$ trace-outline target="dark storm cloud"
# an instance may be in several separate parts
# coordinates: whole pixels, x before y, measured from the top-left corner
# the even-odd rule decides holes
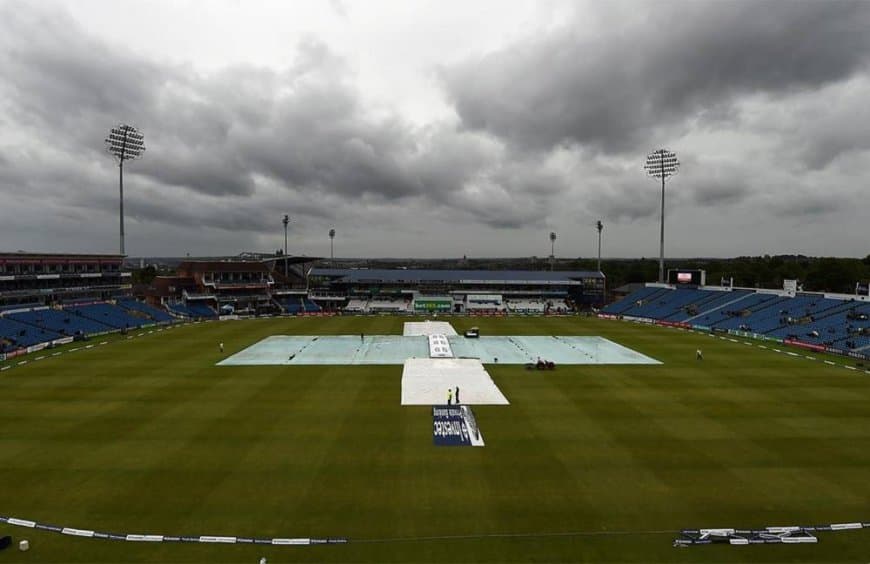
[[[284,189],[283,206],[301,207],[305,193],[319,193],[322,208],[309,211],[323,217],[338,209],[325,196],[336,196],[365,202],[366,208],[422,196],[443,207],[462,206],[461,214],[486,225],[509,228],[537,222],[545,215],[546,198],[531,198],[529,194],[552,195],[565,185],[563,178],[537,170],[536,164],[505,162],[498,142],[442,123],[414,128],[395,115],[366,112],[345,61],[320,42],[310,40],[300,43],[293,63],[283,71],[236,65],[205,76],[183,66],[153,63],[91,38],[66,17],[23,13],[9,29],[3,59],[10,103],[21,112],[20,122],[42,141],[67,152],[88,150],[88,160],[104,170],[111,164],[100,143],[106,129],[120,118],[128,119],[145,134],[147,150],[143,159],[126,165],[127,174],[152,186],[150,199],[137,208],[134,194],[127,211],[131,216],[183,225],[199,225],[207,212],[216,214],[211,227],[256,230],[262,225],[256,212],[249,221],[237,220],[254,207],[270,211],[274,199],[260,193],[259,182],[273,182]],[[83,190],[76,200],[85,207],[94,190]],[[218,197],[217,204],[200,202],[193,194]],[[24,39],[38,31],[45,38],[33,43]],[[233,199],[246,196],[254,199],[242,206]],[[182,210],[197,201],[199,213]],[[34,178],[51,174],[51,166]],[[193,198],[185,205],[185,192]]]
[[[545,151],[563,142],[590,145],[612,153],[647,146],[657,127],[682,127],[686,120],[706,115],[715,121],[728,114],[728,103],[743,94],[758,92],[787,93],[794,90],[813,88],[848,77],[866,64],[870,50],[870,5],[866,2],[675,2],[623,3],[602,28],[602,37],[581,37],[577,32],[585,25],[600,26],[601,22],[587,21],[583,9],[572,24],[549,35],[521,41],[478,59],[443,69],[442,78],[466,127],[487,131],[523,147]],[[631,13],[641,11],[644,18]]]
[[[297,233],[339,224],[370,245],[369,254],[389,254],[389,240],[425,255],[439,254],[440,239],[452,239],[463,250],[489,237],[491,254],[517,254],[516,243],[530,234],[544,243],[550,229],[568,242],[567,226],[590,225],[593,218],[625,224],[642,238],[660,210],[660,186],[642,173],[644,153],[662,142],[678,153],[684,167],[668,186],[666,217],[688,217],[672,231],[705,253],[704,229],[691,229],[694,218],[730,225],[729,213],[759,226],[747,244],[777,239],[775,223],[846,217],[869,162],[867,60],[870,4],[853,2],[717,2],[592,3],[560,28],[500,46],[490,54],[440,68],[450,117],[418,124],[364,97],[352,62],[315,38],[298,42],[281,70],[242,63],[205,72],[193,65],[156,61],[122,45],[106,43],[62,12],[24,3],[0,4],[0,196],[15,205],[0,205],[0,227],[14,224],[13,237],[46,215],[62,218],[64,234],[91,228],[88,242],[117,230],[117,169],[101,143],[109,127],[123,120],[140,127],[148,148],[142,160],[125,164],[126,210],[132,232],[165,245],[182,236],[209,248],[236,240],[270,245],[281,214],[291,213]],[[46,233],[42,249],[51,248],[53,231],[36,227],[27,233]],[[636,244],[627,242],[621,254],[635,254]]]
[[[4,46],[2,72],[13,104],[25,125],[51,131],[51,143],[69,147],[82,143],[98,152],[107,127],[124,115],[146,134],[147,158],[130,169],[161,183],[180,186],[207,194],[251,194],[254,189],[251,174],[260,172],[290,184],[351,193],[375,192],[389,198],[419,192],[421,186],[400,166],[408,136],[397,121],[367,118],[338,58],[321,45],[309,42],[301,45],[296,65],[283,73],[245,67],[203,76],[187,68],[156,64],[87,37],[73,22],[60,16],[16,17]]]

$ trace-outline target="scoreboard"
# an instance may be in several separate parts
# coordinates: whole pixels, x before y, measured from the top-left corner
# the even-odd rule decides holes
[[[678,285],[684,285],[703,286],[706,282],[706,271],[699,269],[669,269],[668,274],[668,283]]]

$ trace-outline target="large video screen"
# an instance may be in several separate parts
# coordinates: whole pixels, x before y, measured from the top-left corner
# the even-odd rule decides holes
[[[686,270],[669,270],[668,282],[672,284],[685,285],[697,285],[699,286],[703,284],[703,270],[692,270],[688,269]]]

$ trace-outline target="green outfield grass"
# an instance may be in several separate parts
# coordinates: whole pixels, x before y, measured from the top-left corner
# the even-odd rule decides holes
[[[441,448],[432,446],[430,408],[400,406],[401,366],[214,366],[218,361],[272,334],[401,334],[404,319],[340,317],[233,321],[190,325],[41,360],[0,373],[0,514],[79,528],[138,533],[279,537],[342,536],[351,540],[342,546],[274,547],[239,545],[141,544],[75,538],[0,524],[0,533],[31,540],[30,552],[0,551],[0,562],[223,562],[360,561],[370,562],[529,561],[870,561],[870,530],[819,533],[819,545],[671,548],[674,530],[686,527],[751,527],[870,520],[870,375],[695,333],[628,323],[575,318],[450,319],[459,332],[474,324],[486,335],[600,335],[664,362],[657,366],[573,366],[542,373],[504,364],[486,367],[512,405],[475,407],[486,448]],[[483,535],[592,532],[586,535],[503,537]],[[704,348],[704,362],[694,360],[697,347]],[[469,536],[475,538],[422,539],[418,537]]]

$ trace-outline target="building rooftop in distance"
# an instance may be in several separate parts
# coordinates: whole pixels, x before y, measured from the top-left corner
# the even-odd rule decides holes
[[[525,281],[542,282],[565,282],[591,278],[604,278],[603,273],[596,271],[536,271],[514,270],[448,270],[426,269],[350,269],[312,268],[309,272],[309,276],[319,276],[340,278],[347,282],[357,282],[374,280],[388,282],[411,282],[434,281],[454,282],[467,281],[509,282],[521,282]]]

